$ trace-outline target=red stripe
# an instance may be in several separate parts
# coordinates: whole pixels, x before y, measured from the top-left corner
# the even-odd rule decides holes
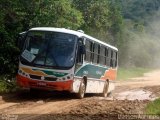
[[[21,87],[28,88],[34,88],[45,89],[56,90],[61,91],[65,90],[68,91],[72,91],[72,88],[73,80],[64,81],[60,82],[59,81],[57,82],[49,82],[45,81],[33,80],[20,75],[17,75],[17,85]]]

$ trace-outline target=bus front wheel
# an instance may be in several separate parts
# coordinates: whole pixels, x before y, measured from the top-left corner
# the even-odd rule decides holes
[[[84,80],[83,81],[82,80],[79,88],[79,92],[77,93],[77,97],[80,99],[84,98],[85,91],[86,87]]]

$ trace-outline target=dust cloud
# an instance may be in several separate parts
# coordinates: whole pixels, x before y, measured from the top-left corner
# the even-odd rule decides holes
[[[147,25],[146,26],[140,25],[142,24],[137,24],[129,20],[126,20],[126,24],[125,26],[127,27],[125,31],[125,35],[126,43],[125,49],[120,52],[122,52],[121,55],[123,56],[123,60],[120,60],[121,62],[127,66],[140,67],[149,67],[160,68],[160,11],[158,11],[154,16],[153,18],[147,21]]]

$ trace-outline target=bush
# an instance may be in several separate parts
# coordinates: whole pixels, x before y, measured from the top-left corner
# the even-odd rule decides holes
[[[17,90],[17,88],[15,80],[11,79],[13,80],[10,80],[6,79],[4,76],[0,78],[0,93],[4,93],[13,92]]]

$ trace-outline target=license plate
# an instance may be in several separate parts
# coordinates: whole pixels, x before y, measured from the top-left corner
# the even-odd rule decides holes
[[[46,83],[44,82],[38,82],[37,85],[40,86],[46,86]]]

